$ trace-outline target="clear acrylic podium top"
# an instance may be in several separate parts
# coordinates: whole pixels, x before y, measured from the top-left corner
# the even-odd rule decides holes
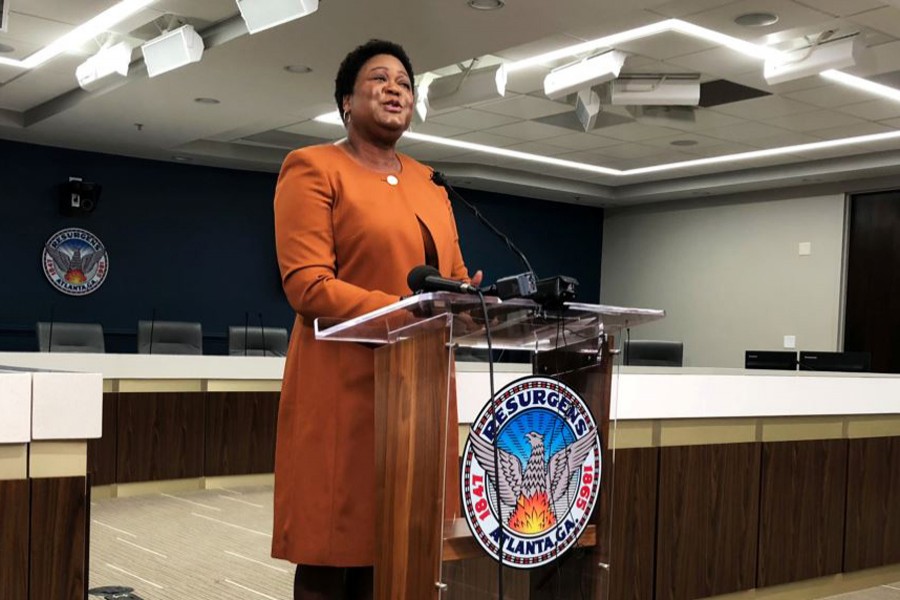
[[[493,349],[501,350],[524,350],[534,352],[558,349],[663,318],[666,314],[663,310],[644,309],[574,303],[566,303],[562,310],[546,310],[533,301],[525,299],[500,300],[494,297],[485,297]],[[353,319],[317,318],[314,323],[316,338],[322,340],[373,343],[392,343],[429,329],[451,328],[453,344],[466,348],[488,348],[484,312],[478,296],[444,292],[432,292],[408,297],[396,303]]]

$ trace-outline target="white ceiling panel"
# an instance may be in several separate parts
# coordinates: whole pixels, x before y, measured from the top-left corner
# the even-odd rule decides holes
[[[653,36],[617,45],[616,49],[627,53],[662,61],[668,60],[676,57],[693,54],[715,48],[715,43],[674,32],[666,32]]]
[[[836,17],[845,17],[854,15],[885,6],[888,3],[881,0],[795,0],[796,2],[826,13]]]
[[[455,136],[453,139],[484,145],[498,147],[504,147],[513,145],[522,141],[520,138],[515,138],[485,131],[477,131]]]
[[[714,29],[723,33],[751,41],[761,38],[770,33],[818,22],[824,22],[833,18],[829,14],[809,8],[797,3],[783,0],[740,0],[691,15],[687,20],[698,25]],[[735,23],[734,19],[744,13],[770,12],[779,16],[778,22],[768,27],[745,27]]]
[[[319,122],[312,120],[307,120],[302,122],[279,128],[280,131],[302,135],[327,139],[339,139],[345,136],[345,130],[338,126]]]
[[[571,130],[563,128],[531,121],[524,121],[507,125],[488,130],[489,133],[510,137],[525,141],[533,141],[544,140],[569,134]]]
[[[864,124],[866,120],[843,113],[827,110],[819,110],[768,119],[763,122],[767,124],[798,132],[804,132],[831,127]]]
[[[651,11],[670,18],[682,18],[697,13],[702,12],[728,4],[735,0],[688,0],[686,1],[674,0],[659,5],[652,8]]]
[[[896,125],[890,125],[888,121],[876,123],[872,122],[866,122],[854,125],[829,128],[808,132],[820,139],[840,139],[882,133],[892,131],[900,127],[900,119],[898,119]]]
[[[844,106],[837,109],[841,112],[855,116],[866,120],[877,121],[900,117],[900,103],[888,100],[870,100],[870,101]]]
[[[894,37],[900,37],[900,9],[892,6],[889,6],[855,15],[851,20],[856,23],[866,26]]]
[[[425,162],[440,161],[466,153],[466,151],[453,147],[424,143],[420,143],[409,149],[408,154],[418,160]]]
[[[518,118],[512,117],[471,109],[461,109],[436,116],[427,120],[436,123],[464,129],[468,131],[473,131],[495,127],[519,121]]]
[[[561,159],[589,164],[597,166],[608,166],[607,163],[611,157],[594,152],[586,151],[577,151],[575,152],[568,152],[561,154],[556,157]],[[614,169],[619,167],[610,167]]]
[[[38,70],[26,72],[0,87],[0,101],[5,107],[20,111],[24,111],[52,99],[61,94],[78,87],[75,75],[75,69],[81,63],[83,59],[67,56],[63,56],[43,66]]]
[[[642,143],[672,151],[692,153],[701,148],[705,147],[721,145],[723,139],[691,133],[679,133],[679,134],[648,140]],[[679,142],[689,140],[696,143],[692,145],[673,145],[672,142]]]
[[[547,143],[564,148],[568,150],[588,151],[597,149],[608,146],[621,144],[621,140],[606,137],[599,135],[587,135],[579,133],[573,133],[565,135],[551,138]]]
[[[410,127],[410,131],[418,133],[443,137],[450,137],[466,133],[468,129],[460,127],[455,127],[434,122],[427,119],[424,123],[415,123]]]
[[[820,138],[810,133],[788,132],[784,132],[779,134],[755,138],[747,140],[747,144],[760,149],[766,149],[789,146],[793,146],[817,142]]]
[[[593,130],[590,134],[626,141],[634,142],[672,135],[678,132],[671,128],[649,125],[638,123],[626,123]]]
[[[786,94],[785,96],[791,99],[810,104],[824,108],[833,108],[862,102],[873,99],[871,94],[857,89],[842,85],[835,84],[831,84],[802,91]]]
[[[571,105],[533,96],[520,95],[512,97],[479,104],[476,108],[483,111],[523,119],[534,119],[573,110]]]
[[[765,96],[718,106],[712,109],[718,112],[746,119],[768,119],[815,110],[811,105],[791,99],[774,96]]]
[[[515,144],[508,147],[508,149],[517,151],[546,156],[556,156],[571,151],[564,147],[545,142],[525,142],[523,143]]]
[[[718,47],[700,52],[672,59],[671,63],[685,68],[691,71],[716,75],[727,78],[739,74],[763,69],[763,63],[757,59],[749,57],[727,48]]]
[[[71,30],[72,26],[66,23],[51,19],[24,15],[12,10],[9,15],[9,24],[7,32],[0,34],[0,42],[16,47],[18,42],[26,42],[33,47],[43,47]]]
[[[790,135],[790,132],[780,128],[756,122],[747,122],[703,131],[705,135],[722,139],[728,141],[736,141],[738,140],[750,142],[756,139],[761,139],[778,135]]]
[[[604,148],[599,151],[600,154],[606,157],[622,159],[632,159],[658,155],[663,153],[663,149],[645,144],[633,143],[627,143],[614,146],[609,146]]]

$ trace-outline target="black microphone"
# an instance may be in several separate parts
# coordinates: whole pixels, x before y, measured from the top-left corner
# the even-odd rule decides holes
[[[461,293],[469,293],[473,294],[479,292],[476,287],[464,282],[443,278],[437,269],[428,265],[420,265],[412,269],[408,274],[407,281],[410,290],[414,292],[425,291],[445,291]]]
[[[50,317],[48,337],[48,344],[47,351],[48,353],[52,352],[53,326],[54,328],[54,314],[55,306],[51,304],[50,313]]]
[[[156,316],[156,311],[155,306],[152,311],[149,336],[150,337],[149,342],[148,354],[153,354],[154,331]]]

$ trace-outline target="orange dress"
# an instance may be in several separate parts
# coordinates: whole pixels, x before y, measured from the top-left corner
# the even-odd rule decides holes
[[[286,158],[279,177],[274,201],[276,245],[285,295],[297,314],[287,355],[279,409],[275,463],[274,519],[272,556],[300,564],[342,566],[366,566],[374,563],[375,491],[374,424],[374,350],[361,344],[315,341],[312,321],[318,317],[352,318],[390,304],[410,293],[405,279],[412,267],[426,263],[423,225],[433,239],[442,276],[463,280],[469,277],[460,252],[455,222],[446,192],[430,181],[431,169],[406,156],[400,154],[401,171],[394,174],[400,183],[388,184],[388,174],[373,171],[361,165],[337,145],[324,145],[295,150]],[[451,434],[448,451],[448,507],[458,504],[457,436]],[[455,400],[451,406],[451,432],[455,432]]]

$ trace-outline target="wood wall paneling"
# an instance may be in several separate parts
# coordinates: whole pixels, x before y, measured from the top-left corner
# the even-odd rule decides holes
[[[820,440],[812,441],[765,443],[762,448],[762,483],[760,502],[760,523],[757,584],[759,588],[839,573],[842,569],[843,549],[843,521],[845,508],[847,469],[847,440]]]
[[[224,476],[274,472],[275,438],[279,396],[279,392],[211,392],[207,394],[206,413],[205,454],[204,475],[209,476]]]
[[[88,513],[86,497],[86,481],[84,477],[31,479],[31,499],[30,600],[83,600],[86,581],[86,521]]]
[[[116,482],[117,447],[117,416],[118,394],[108,392],[103,394],[102,437],[88,440],[87,455],[87,471],[92,474],[91,485],[99,486],[112,484]]]
[[[201,477],[203,473],[205,414],[205,393],[173,392],[169,393],[120,393],[117,414],[117,483],[123,483]]]
[[[667,447],[660,449],[658,518],[656,560],[656,598],[660,600],[689,600],[755,588],[757,551],[760,472],[760,443],[706,446]]]
[[[844,571],[849,572],[886,565],[900,563],[900,437],[887,437],[849,440],[849,448]]]
[[[29,518],[30,491],[29,480],[0,480],[0,600],[22,600],[28,598],[30,516]]]

